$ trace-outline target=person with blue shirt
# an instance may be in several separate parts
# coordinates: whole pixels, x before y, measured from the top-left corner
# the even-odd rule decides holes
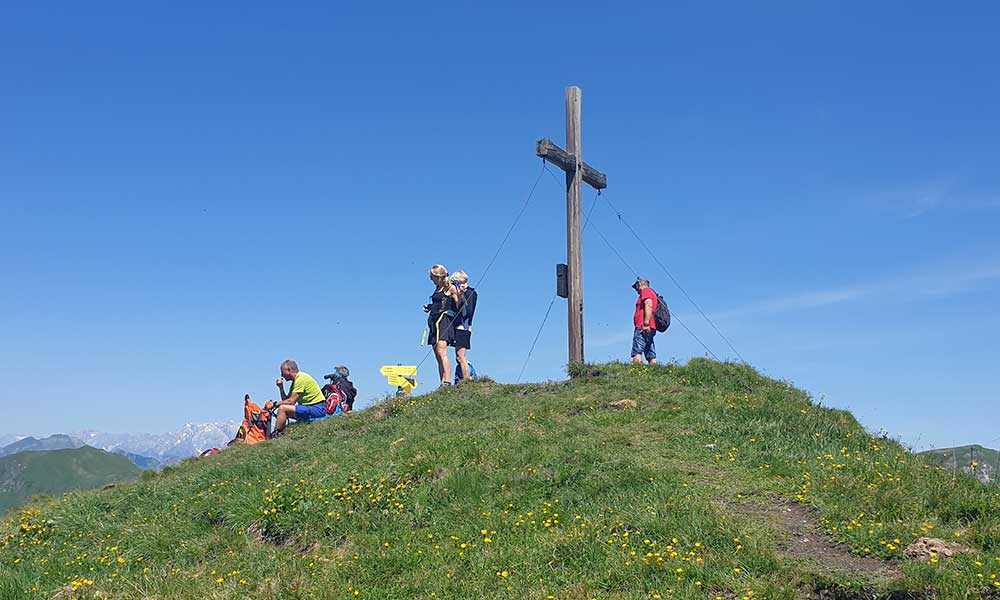
[[[476,308],[478,296],[477,291],[468,285],[468,275],[462,270],[457,270],[451,274],[451,282],[456,288],[458,293],[457,314],[454,320],[454,330],[451,344],[455,349],[457,367],[456,374],[460,371],[461,377],[456,377],[456,382],[463,379],[469,379],[473,374],[466,355],[471,348],[472,323]]]

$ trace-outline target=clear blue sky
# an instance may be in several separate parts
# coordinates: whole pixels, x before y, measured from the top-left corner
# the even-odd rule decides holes
[[[388,391],[378,365],[418,362],[430,263],[466,269],[475,284],[541,169],[532,147],[536,137],[564,140],[563,88],[583,87],[583,157],[609,175],[608,196],[745,357],[769,375],[791,380],[831,405],[851,408],[871,430],[884,429],[918,446],[1000,442],[1000,397],[996,374],[1000,280],[1000,78],[996,4],[788,2],[703,7],[703,3],[658,3],[647,7],[548,3],[453,4],[224,3],[8,4],[0,17],[0,182],[3,232],[0,242],[0,371],[5,432],[43,434],[80,429],[166,431],[186,421],[238,418],[244,391],[261,400],[273,395],[279,360],[290,356],[317,377],[341,362],[350,365],[364,402]],[[565,260],[564,196],[547,175],[482,287],[472,358],[480,373],[513,382],[554,290],[553,264]],[[587,358],[593,360],[628,358],[633,276],[589,229],[584,237]],[[715,353],[730,358],[731,352],[601,202],[593,222]],[[564,378],[566,316],[559,299],[524,375],[529,381]],[[683,360],[706,351],[678,326],[656,340],[661,357]],[[435,380],[432,358],[420,369],[423,382]]]

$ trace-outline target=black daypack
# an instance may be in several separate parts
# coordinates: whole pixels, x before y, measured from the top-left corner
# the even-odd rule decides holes
[[[656,308],[653,313],[653,318],[658,332],[664,332],[669,328],[671,321],[670,313],[666,303],[661,295],[657,294],[658,303]]]
[[[352,382],[345,378],[338,378],[336,381],[336,385],[344,402],[347,404],[348,410],[352,410],[355,399],[356,399],[357,391]]]

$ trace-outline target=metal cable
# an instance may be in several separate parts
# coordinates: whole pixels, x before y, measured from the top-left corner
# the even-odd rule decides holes
[[[542,169],[533,184],[525,201],[520,210],[511,224],[496,251],[483,271],[476,283],[476,289],[480,289],[486,276],[500,254],[514,229],[525,212],[536,189],[538,184],[541,180],[547,170],[545,162],[543,158],[542,163]],[[427,359],[433,351],[433,346],[431,346],[417,365],[418,370]],[[457,310],[461,310],[463,306],[459,305]]]
[[[591,223],[591,228],[622,263],[628,270],[638,277],[636,270],[631,266],[610,242],[603,234],[595,224]],[[674,311],[671,311],[671,320],[675,320],[704,348],[707,353],[717,361],[722,362],[716,354],[678,317]],[[601,195],[600,190],[596,195]]]
[[[695,301],[686,290],[651,250],[644,241],[624,218],[621,213],[605,194],[604,199],[616,214],[619,220],[630,232],[656,263],[668,276],[687,299],[697,310],[706,321],[725,342],[728,346],[745,365],[747,362],[727,337],[721,331]]]
[[[554,294],[549,304],[542,322],[530,347],[524,362],[519,373],[516,383],[519,383],[542,331],[545,325],[558,294]]]
[[[651,251],[643,241],[625,221],[621,214],[601,190],[597,190],[593,203],[589,211],[584,229],[589,225],[598,235],[605,244],[612,252],[633,275],[638,276],[637,272],[611,243],[591,220],[598,196],[603,196],[610,206],[615,212],[621,222],[626,225],[643,247],[671,279],[716,331],[727,343],[730,347],[745,364],[747,363],[740,354],[688,294]],[[699,336],[677,315],[675,311],[671,311],[671,319],[677,321],[699,344],[712,358],[719,362],[723,362]],[[752,386],[741,377],[737,376],[739,383],[749,392],[753,391]],[[544,168],[554,179],[558,184],[558,179],[551,172],[546,164]],[[559,184],[561,188],[565,189],[563,185]]]

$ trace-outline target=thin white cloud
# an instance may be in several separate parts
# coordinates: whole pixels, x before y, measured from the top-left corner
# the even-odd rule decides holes
[[[866,283],[802,292],[777,297],[715,314],[720,319],[743,317],[755,314],[766,314],[831,306],[851,302],[873,299],[885,299],[944,296],[965,292],[985,283],[1000,279],[1000,262],[956,269],[940,267],[927,268],[918,272],[904,274],[896,277]]]
[[[943,209],[957,210],[963,212],[989,210],[1000,208],[1000,198],[996,197],[995,187],[987,184],[985,188],[976,185],[975,179],[967,174],[954,173],[949,175],[943,175],[912,183],[853,195],[869,208],[879,212],[894,214],[909,219],[921,217],[931,212]]]
[[[915,218],[923,215],[953,201],[957,181],[955,177],[941,177],[899,187],[885,189],[877,192],[864,194],[864,202],[877,209],[899,214],[905,218]]]

